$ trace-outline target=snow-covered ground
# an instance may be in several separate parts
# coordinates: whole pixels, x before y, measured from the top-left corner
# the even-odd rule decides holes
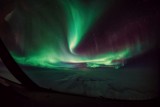
[[[28,76],[40,86],[46,88],[61,92],[63,92],[77,94],[89,96],[100,97],[108,98],[121,99],[127,99],[134,100],[149,99],[157,96],[159,92],[158,93],[159,85],[158,87],[159,79],[158,71],[154,66],[142,65],[136,65],[134,66],[124,67],[119,69],[107,68],[103,68],[73,69],[65,69],[61,68],[57,69],[51,69],[27,68],[23,68],[23,69]]]

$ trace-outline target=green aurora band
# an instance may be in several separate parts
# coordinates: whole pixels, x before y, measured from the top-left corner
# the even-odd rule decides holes
[[[142,51],[137,51],[133,53],[133,50],[138,50],[140,46],[140,43],[135,44],[133,49],[133,47],[127,46],[117,51],[112,51],[104,53],[99,54],[94,56],[86,56],[78,54],[74,50],[83,40],[85,38],[86,34],[97,20],[103,13],[105,9],[109,8],[112,2],[97,2],[100,0],[93,0],[87,4],[79,0],[45,0],[41,1],[33,0],[28,0],[25,6],[17,6],[9,21],[13,29],[16,38],[16,43],[22,51],[23,55],[19,55],[18,52],[10,51],[15,60],[20,64],[33,66],[37,66],[50,68],[61,67],[75,67],[74,63],[85,63],[87,67],[113,66],[117,67],[120,64],[117,62],[113,62],[113,60],[117,60],[126,59],[131,57],[141,52]]]

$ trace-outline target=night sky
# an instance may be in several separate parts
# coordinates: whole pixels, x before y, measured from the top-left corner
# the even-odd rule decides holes
[[[16,4],[16,8],[5,18],[11,27],[13,39],[8,36],[2,37],[4,41],[12,41],[5,44],[10,48],[12,55],[16,60],[19,63],[27,65],[47,67],[76,67],[76,63],[85,63],[87,67],[95,67],[112,65],[114,66],[123,64],[124,60],[128,59],[143,53],[153,48],[156,43],[157,32],[158,20],[159,16],[158,3],[148,0],[140,0],[130,1],[122,0],[124,1],[108,0],[109,1],[103,0],[86,0],[88,1],[80,0],[68,0],[52,1],[48,0],[44,1],[36,0],[33,1],[29,0],[23,0],[25,1],[20,1]]]
[[[149,98],[157,95],[159,87],[158,66],[158,58],[159,38],[158,40],[160,24],[160,6],[157,0],[17,0],[13,6],[4,7],[7,5],[1,6],[0,13],[0,36],[11,54],[17,63],[21,65],[23,71],[36,83],[40,86],[45,88],[57,90],[61,92],[66,92],[86,95],[91,96],[100,96],[112,98],[133,99],[142,98]],[[108,68],[110,67],[119,68],[119,69]]]

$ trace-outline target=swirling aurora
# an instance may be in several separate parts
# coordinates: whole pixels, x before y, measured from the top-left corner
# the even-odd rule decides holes
[[[114,3],[112,0],[102,0],[100,3],[99,0],[88,0],[87,2],[82,0],[44,0],[27,0],[27,1],[17,4],[17,8],[12,12],[12,14],[8,20],[13,30],[14,36],[15,34],[14,40],[17,48],[10,51],[14,59],[20,64],[31,66],[45,67],[49,68],[64,67],[73,68],[78,66],[82,67],[83,63],[87,67],[92,67],[111,66],[118,67],[123,65],[123,61],[134,56],[141,54],[149,48],[148,44],[149,42],[146,36],[148,32],[142,34],[141,35],[145,35],[145,37],[135,36],[134,37],[131,35],[140,35],[140,34],[137,30],[132,30],[138,27],[141,32],[146,31],[148,28],[147,24],[140,19],[129,19],[134,23],[128,24],[127,21],[122,25],[118,25],[120,28],[120,30],[114,30],[110,33],[106,33],[107,37],[98,35],[100,34],[95,31],[94,35],[89,35],[89,32],[94,32],[93,27],[101,20],[102,16],[107,13]],[[124,41],[124,38],[132,38],[132,42],[128,42]],[[127,37],[127,34],[124,32],[130,32],[130,31],[134,32]],[[96,41],[87,45],[88,41],[86,40]],[[119,44],[119,38],[123,38],[122,43]],[[115,44],[113,45],[109,45],[106,43]],[[123,30],[128,27],[129,30]],[[102,38],[105,43],[101,42]],[[95,39],[95,36],[100,39]],[[89,37],[91,39],[85,39]],[[116,42],[115,38],[118,38]]]

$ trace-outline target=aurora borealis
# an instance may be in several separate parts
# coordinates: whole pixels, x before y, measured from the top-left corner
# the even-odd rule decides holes
[[[15,0],[14,3],[9,4],[8,0],[3,0],[4,4],[0,4],[0,45],[1,43],[0,50],[2,60],[0,60],[0,78],[3,77],[12,81],[14,81],[13,77],[26,79],[18,73],[14,75],[14,76],[9,72],[12,71],[4,66],[9,64],[11,68],[13,67],[13,75],[17,71],[15,65],[11,63],[13,57],[21,69],[20,72],[25,74],[30,79],[40,87],[58,92],[69,93],[77,95],[82,95],[91,97],[116,99],[129,100],[144,100],[159,96],[159,47],[159,43],[160,7],[158,1],[150,0],[72,0]],[[60,103],[63,101],[56,95],[55,99],[60,99]],[[9,53],[6,51],[8,50],[12,56],[12,57],[8,58]],[[70,98],[65,98],[67,103]],[[78,99],[83,102],[85,100]],[[73,101],[71,98],[71,104]],[[20,82],[25,86],[21,81]]]
[[[80,0],[59,0],[55,1],[51,0],[25,0],[17,4],[17,8],[13,11],[11,16],[7,19],[10,24],[14,34],[14,40],[16,48],[10,51],[12,55],[19,64],[51,68],[60,67],[89,67],[112,66],[118,67],[122,65],[126,59],[131,58],[142,53],[147,50],[152,46],[148,43],[153,40],[148,38],[150,31],[148,30],[150,27],[149,18],[144,19],[145,16],[138,16],[121,19],[116,20],[116,19],[110,21],[105,17],[110,17],[111,11],[115,2],[114,0],[86,0],[88,1]],[[105,20],[102,24],[102,19]]]

